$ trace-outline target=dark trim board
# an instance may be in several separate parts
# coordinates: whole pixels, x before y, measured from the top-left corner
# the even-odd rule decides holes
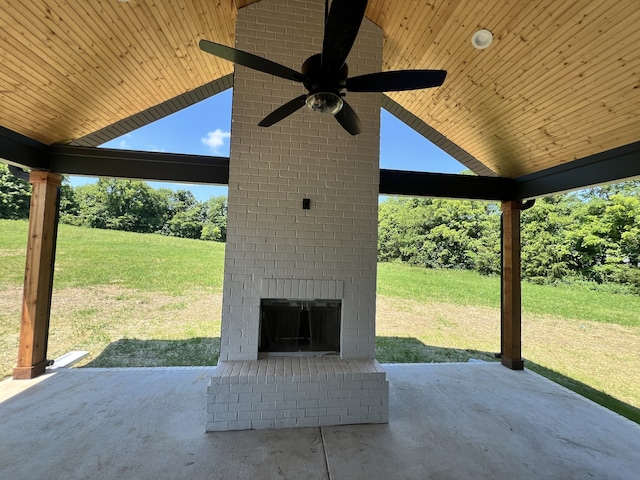
[[[389,170],[381,169],[380,174],[380,182],[379,193],[385,195],[398,195],[432,197],[479,200],[507,200],[512,199],[513,191],[513,180],[499,177],[432,173],[408,171]]]
[[[66,175],[80,175],[104,177],[210,184],[228,184],[229,172],[229,158],[219,157],[122,150],[64,145],[51,146],[51,167],[53,171]]]
[[[1,126],[0,127],[0,159],[4,160],[8,163],[15,166],[39,170],[49,170],[50,166],[48,155],[48,147],[44,144],[25,136]]]
[[[640,176],[640,141],[542,171],[512,179],[500,177],[444,174],[381,169],[380,174],[380,194],[486,200],[522,200],[624,180]],[[0,160],[19,167],[34,170],[45,170],[66,175],[79,175],[224,185],[228,184],[229,168],[229,158],[221,157],[121,150],[65,145],[48,146],[0,126]]]
[[[515,179],[515,198],[520,200],[580,189],[601,184],[625,180],[640,176],[640,141],[577,160],[555,167],[531,174],[522,176]]]
[[[534,173],[513,179],[501,177],[454,175],[416,172],[404,172],[388,170],[381,170],[380,187],[380,194],[438,197],[485,200],[523,200],[591,187],[596,185],[628,180],[640,176],[640,141]]]

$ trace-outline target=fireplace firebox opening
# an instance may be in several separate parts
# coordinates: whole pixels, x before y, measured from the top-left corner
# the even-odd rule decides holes
[[[340,336],[341,300],[300,300],[262,299],[260,309],[260,331],[258,352],[265,354],[337,354],[340,350]]]

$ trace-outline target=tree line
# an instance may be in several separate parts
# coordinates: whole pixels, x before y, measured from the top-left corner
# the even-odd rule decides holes
[[[533,207],[523,211],[521,217],[522,277],[536,283],[587,282],[591,285],[605,285],[612,290],[640,294],[640,181],[630,181],[566,194],[560,194],[537,199]],[[501,268],[500,249],[501,215],[499,203],[423,198],[390,198],[380,204],[378,249],[379,261],[401,261],[430,268],[464,268],[487,274],[498,274]]]
[[[198,201],[189,190],[156,189],[141,181],[109,179],[100,178],[96,183],[73,188],[65,178],[60,191],[60,222],[72,225],[144,233],[155,233],[179,237],[224,242],[226,238],[226,225],[227,205],[226,196],[212,197],[207,202]],[[5,164],[0,164],[0,218],[9,219],[27,219],[29,214],[30,184],[12,175]]]
[[[533,207],[522,212],[521,220],[522,262],[522,278],[539,283],[570,282],[587,282],[617,291],[640,293],[640,181],[636,180],[538,199]],[[491,202],[422,198],[388,198],[379,205],[378,257],[380,261],[400,261],[429,268],[453,268],[474,270],[484,274],[498,274],[500,270],[500,231],[501,214],[499,204]],[[97,183],[74,188],[65,180],[61,188],[60,222],[75,225],[225,242],[227,206],[226,197],[213,197],[205,202],[198,201],[191,192],[186,190],[154,189],[145,182],[127,180],[99,179]],[[0,164],[0,218],[27,219],[29,211],[30,184],[11,175],[5,164]]]

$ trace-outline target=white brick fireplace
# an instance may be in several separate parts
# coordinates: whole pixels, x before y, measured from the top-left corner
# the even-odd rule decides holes
[[[388,422],[388,385],[385,374],[375,359],[375,319],[380,101],[380,95],[347,93],[346,99],[362,119],[363,133],[354,137],[343,130],[334,118],[302,109],[268,129],[257,126],[260,120],[280,105],[305,92],[303,85],[235,66],[228,207],[220,360],[208,390],[207,431]],[[298,70],[305,59],[322,50],[324,0],[262,0],[238,11],[236,48],[260,55]],[[268,301],[303,309],[333,305],[339,309],[339,346],[326,352],[305,351],[304,346],[317,325],[300,334],[302,351],[261,353],[261,305]],[[356,42],[347,61],[350,76],[381,70],[382,31],[365,18]],[[307,315],[303,323],[315,321]]]

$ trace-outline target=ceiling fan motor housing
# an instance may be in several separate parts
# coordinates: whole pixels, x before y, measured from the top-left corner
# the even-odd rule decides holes
[[[301,68],[301,73],[306,79],[303,83],[305,87],[309,92],[323,90],[333,92],[345,88],[346,82],[348,75],[348,65],[344,63],[336,78],[322,78],[322,70],[321,61],[322,55],[319,53],[308,58],[303,64]]]

